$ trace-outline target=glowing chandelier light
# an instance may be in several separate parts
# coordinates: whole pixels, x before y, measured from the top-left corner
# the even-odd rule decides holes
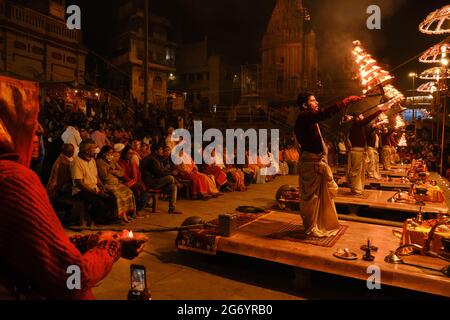
[[[444,79],[444,76],[446,79],[450,79],[450,74],[445,75],[443,72],[442,68],[438,67],[432,67],[434,68],[430,68],[422,72],[419,77],[420,79],[429,80],[435,80]]]
[[[435,82],[427,82],[418,87],[417,90],[418,92],[433,93],[437,91],[438,91],[437,83]],[[447,86],[442,83],[440,85],[439,91],[445,91],[448,89]]]
[[[450,5],[446,5],[446,6],[429,14],[425,20],[419,25],[419,29],[422,33],[429,34],[441,34],[450,33]]]
[[[419,59],[420,62],[425,63],[440,63],[443,58],[446,58],[447,54],[447,52],[450,52],[450,43],[446,42],[442,43],[440,43],[430,48],[422,54],[422,55]]]

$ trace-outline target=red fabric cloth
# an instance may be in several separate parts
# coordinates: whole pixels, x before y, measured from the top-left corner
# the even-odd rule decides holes
[[[100,242],[93,248],[82,254],[66,235],[60,222],[49,201],[46,191],[36,174],[24,166],[12,161],[0,158],[0,213],[0,251],[2,255],[0,263],[5,270],[10,270],[7,274],[3,274],[3,279],[7,279],[13,283],[17,281],[25,282],[31,286],[33,292],[47,299],[93,299],[91,288],[106,276],[110,271],[113,264],[120,256],[120,243],[114,240]],[[81,270],[81,290],[68,290],[67,285],[68,276],[67,269],[70,265],[78,265]]]
[[[124,181],[124,185],[125,185],[134,191],[135,197],[139,197],[146,189],[145,184],[143,183],[141,174],[137,164],[135,161],[126,161],[120,158],[119,164],[122,168],[124,172],[124,176],[123,177]]]
[[[205,170],[206,173],[213,175],[217,186],[220,187],[224,185],[227,181],[227,176],[225,172],[219,167],[215,165],[211,165],[206,167]]]
[[[209,188],[204,176],[194,171],[189,174],[180,174],[180,178],[186,180],[190,180],[192,183],[191,194],[192,192],[192,197],[195,198],[199,196],[205,196],[209,195]]]

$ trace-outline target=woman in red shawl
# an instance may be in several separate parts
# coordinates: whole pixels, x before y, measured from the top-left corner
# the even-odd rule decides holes
[[[124,172],[123,180],[125,181],[123,183],[133,191],[136,200],[136,204],[137,212],[139,212],[145,208],[149,200],[149,193],[145,191],[146,188],[142,180],[140,171],[137,164],[133,159],[135,153],[129,144],[121,151],[121,157],[119,161],[119,164],[122,168]]]
[[[233,191],[229,188],[228,183],[227,176],[223,169],[225,168],[223,157],[218,154],[216,154],[216,150],[214,149],[211,154],[211,162],[212,163],[205,165],[205,173],[212,175],[219,190],[223,188],[227,188],[228,190],[229,191]]]
[[[0,208],[0,253],[0,295],[4,298],[18,297],[22,294],[29,298],[64,299],[93,299],[91,289],[109,273],[113,264],[121,257],[133,259],[142,249],[144,239],[128,239],[117,234],[107,233],[85,236],[68,237],[50,203],[45,189],[37,175],[29,169],[32,149],[32,138],[37,126],[38,100],[38,88],[34,83],[18,81],[10,78],[0,77]],[[81,288],[77,290],[70,290],[67,284],[69,275],[67,271],[70,266],[79,266],[81,273]]]

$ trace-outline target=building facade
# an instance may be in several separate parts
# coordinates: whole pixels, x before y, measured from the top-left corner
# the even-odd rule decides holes
[[[177,60],[177,72],[176,87],[178,90],[186,92],[186,104],[194,109],[206,109],[213,106],[230,106],[238,103],[239,99],[240,74],[239,69],[227,63],[223,57],[219,55],[211,54],[208,45],[208,41],[206,37],[203,41],[181,45],[179,49],[179,56]]]
[[[144,47],[145,43],[144,34],[144,18],[143,1],[133,0],[121,1],[118,12],[118,25],[122,26],[116,33],[112,46],[111,53],[111,61],[126,74],[130,76],[127,82],[126,89],[130,98],[135,99],[140,103],[144,103],[144,69],[145,55]],[[162,106],[166,104],[168,97],[167,89],[169,78],[172,78],[175,72],[175,54],[176,44],[171,38],[172,27],[169,21],[165,18],[150,14],[149,17],[149,36],[148,41],[149,53],[149,64],[148,66],[149,78],[148,88],[149,102],[153,104]],[[112,87],[118,88],[123,87],[123,79],[117,77],[113,82]]]
[[[262,62],[261,69],[262,89],[264,96],[269,102],[278,101],[294,101],[300,91],[315,91],[317,86],[318,74],[318,66],[316,42],[316,36],[310,25],[310,17],[308,11],[303,7],[302,0],[277,0],[269,22],[267,30],[263,37],[262,44]]]
[[[85,60],[87,52],[82,43],[81,30],[68,30],[65,19],[65,0],[54,1],[50,0],[18,1],[6,0],[0,0],[0,73],[23,79],[44,82],[76,82],[84,85],[85,71]]]

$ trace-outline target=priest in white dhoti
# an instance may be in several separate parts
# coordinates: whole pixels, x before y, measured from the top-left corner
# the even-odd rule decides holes
[[[368,158],[367,169],[366,171],[369,178],[373,178],[378,180],[381,179],[381,176],[379,168],[379,154],[378,150],[380,147],[380,127],[375,124],[371,126],[370,125],[367,134],[367,154]]]
[[[386,171],[391,169],[391,165],[395,163],[394,157],[394,153],[392,145],[392,135],[394,131],[393,130],[389,130],[386,128],[384,128],[382,134],[381,132],[382,152],[381,154],[382,158],[383,167]]]
[[[371,121],[377,118],[383,111],[380,106],[378,111],[369,116],[365,117],[361,114],[357,116],[353,116],[353,120],[349,133],[349,138],[351,145],[351,149],[348,157],[347,176],[351,186],[351,192],[355,195],[362,195],[364,189],[367,158],[367,139],[366,135],[367,127]],[[383,106],[383,108],[387,108],[387,106]]]
[[[337,235],[340,227],[338,221],[337,212],[333,198],[336,196],[338,188],[333,178],[332,172],[327,163],[327,148],[323,140],[320,128],[318,123],[328,119],[350,105],[360,101],[360,97],[352,96],[325,109],[320,110],[318,102],[313,94],[300,94],[296,102],[301,109],[294,128],[297,140],[301,147],[302,151],[302,155],[300,161],[300,173],[299,180],[301,196],[300,205],[300,211],[307,236],[326,237]]]

